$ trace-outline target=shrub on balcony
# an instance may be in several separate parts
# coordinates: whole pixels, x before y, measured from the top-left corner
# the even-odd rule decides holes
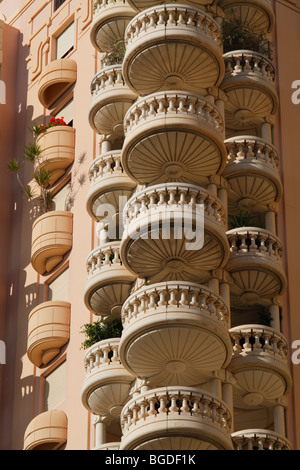
[[[33,203],[36,196],[30,185],[25,185],[21,179],[20,174],[24,162],[30,162],[33,166],[33,179],[38,186],[40,191],[39,202],[39,206],[44,214],[45,213],[52,210],[52,203],[53,197],[51,192],[48,188],[50,183],[51,174],[48,170],[41,168],[39,158],[41,150],[37,142],[38,137],[52,127],[61,126],[67,126],[62,117],[56,119],[52,118],[48,125],[42,125],[36,124],[32,127],[32,131],[34,139],[35,140],[26,146],[24,152],[24,160],[20,163],[15,157],[8,162],[8,169],[15,174],[18,182],[24,195],[28,201]]]
[[[104,321],[97,321],[91,324],[87,324],[83,325],[81,333],[85,334],[86,338],[82,345],[83,349],[87,349],[100,341],[112,338],[117,338],[121,337],[122,332],[123,328],[121,320],[116,320],[111,323]]]
[[[261,222],[258,217],[254,217],[249,214],[244,215],[242,211],[241,211],[239,216],[230,216],[229,219],[229,229],[241,228],[246,227],[251,227],[264,228],[264,226]]]
[[[111,48],[110,52],[105,53],[103,60],[103,65],[106,66],[110,66],[122,64],[125,54],[126,50],[125,41],[123,40],[119,40],[114,42]]]
[[[223,43],[224,53],[225,53],[237,50],[248,50],[266,55],[270,60],[271,56],[271,43],[263,34],[259,34],[253,31],[242,23],[242,21],[236,18],[232,18],[229,20],[227,19],[223,21],[222,28]]]

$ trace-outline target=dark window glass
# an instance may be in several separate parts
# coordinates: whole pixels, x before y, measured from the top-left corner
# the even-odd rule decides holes
[[[65,1],[66,0],[54,0],[54,11],[56,11]]]

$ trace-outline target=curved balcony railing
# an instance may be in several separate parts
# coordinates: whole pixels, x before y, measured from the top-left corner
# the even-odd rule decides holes
[[[57,127],[53,127],[42,133],[37,139],[37,144],[41,152],[38,157],[37,161],[35,163],[35,170],[45,170],[50,173],[49,180],[49,184],[53,184],[64,174],[66,169],[74,162],[75,154],[75,129],[68,126],[59,126]]]
[[[230,272],[233,281],[232,290],[232,304],[240,306],[261,305],[270,305],[274,297],[282,294],[286,287],[287,282],[282,263],[283,248],[279,238],[267,230],[254,227],[242,227],[228,231],[227,235],[230,246],[230,256],[226,268]]]
[[[123,135],[123,124],[124,116],[135,100],[137,96],[126,84],[123,78],[121,65],[113,65],[115,66],[104,67],[101,71],[97,73],[93,80],[91,85],[92,101],[89,113],[89,121],[91,126],[97,133],[107,135],[112,135],[117,138]]]
[[[77,80],[77,63],[73,60],[65,58],[51,61],[43,72],[39,84],[38,96],[41,103],[45,108],[49,109]]]
[[[192,441],[210,442],[212,448],[232,450],[230,430],[231,426],[231,417],[229,409],[224,403],[211,394],[198,389],[178,386],[179,387],[165,387],[142,393],[139,397],[132,399],[125,405],[121,414],[121,425],[123,433],[120,450],[132,450],[136,448],[147,450],[147,442],[151,440],[166,437],[170,443],[179,435],[186,437],[190,437]]]
[[[162,90],[181,89],[196,93],[201,90],[219,85],[224,75],[224,64],[222,58],[222,41],[220,27],[210,14],[194,7],[181,4],[170,3],[153,7],[143,11],[135,16],[128,25],[125,32],[126,53],[124,58],[123,69],[126,82],[141,95],[145,95]]]
[[[28,321],[28,337],[27,354],[31,362],[38,367],[45,366],[55,357],[60,353],[62,347],[68,342],[70,335],[70,303],[59,301],[50,301],[40,304],[31,311]]]
[[[111,319],[114,314],[120,314],[122,304],[128,296],[132,284],[136,278],[123,264],[120,257],[120,241],[115,242],[106,243],[94,249],[87,258],[87,271],[88,275],[84,298],[86,306],[92,310],[97,315],[106,317],[110,315]]]
[[[91,26],[90,35],[91,41],[94,47],[100,52],[109,52],[117,41],[123,40],[126,28],[131,19],[136,15],[136,10],[125,0],[93,0],[93,14],[94,18]]]
[[[232,354],[232,347],[230,337],[228,333],[228,309],[221,297],[213,293],[207,288],[198,284],[187,282],[162,282],[157,284],[142,287],[128,298],[124,303],[122,310],[123,333],[120,345],[120,354],[122,362],[127,369],[138,376],[151,377],[156,386],[183,383],[188,386],[193,386],[210,377],[214,371],[219,370],[224,367],[230,362]]]
[[[121,164],[121,150],[115,150],[101,155],[95,159],[89,169],[89,176],[90,186],[87,198],[87,211],[95,220],[99,220],[105,216],[105,205],[109,204],[115,207],[115,212],[119,214],[119,199],[120,197],[128,199],[132,194],[133,189],[136,187],[136,183],[130,179],[124,171]]]
[[[252,136],[240,136],[227,139],[225,143],[228,155],[227,164],[223,174],[230,184],[230,187],[228,195],[229,213],[234,214],[239,214],[241,210],[250,210],[259,213],[265,212],[269,209],[269,205],[279,201],[282,195],[283,190],[281,181],[278,170],[279,160],[278,153],[273,145],[260,138]]]
[[[225,64],[225,76],[221,86],[229,99],[225,104],[225,117],[227,127],[238,130],[261,124],[265,118],[271,117],[276,113],[278,106],[278,97],[275,86],[275,73],[273,63],[264,55],[256,52],[245,50],[238,50],[229,52],[223,55]]]
[[[259,429],[250,429],[236,432],[232,434],[232,438],[235,450],[292,450],[292,446],[290,442],[283,436],[279,435],[279,434],[269,430]]]
[[[234,342],[233,353],[233,357],[229,367],[232,371],[240,388],[240,392],[243,397],[244,404],[252,406],[259,406],[265,403],[271,403],[288,392],[291,386],[291,378],[288,363],[288,346],[287,341],[281,333],[270,327],[252,324],[237,327],[230,329],[230,334]]]
[[[31,261],[33,268],[40,274],[48,273],[62,261],[65,254],[67,254],[72,247],[73,223],[73,215],[71,212],[63,211],[51,211],[41,216],[34,222],[32,230],[32,238]]]
[[[102,416],[110,415],[115,418],[119,416],[122,406],[127,398],[130,387],[135,378],[122,366],[119,356],[119,348],[120,338],[111,338],[113,339],[103,340],[97,343],[88,349],[85,355],[84,362],[86,373],[82,394],[82,401],[85,407],[94,414]]]
[[[127,174],[138,182],[155,184],[171,180],[182,181],[197,184],[202,181],[203,177],[221,173],[225,167],[227,158],[223,134],[224,125],[223,118],[217,107],[201,96],[178,91],[168,91],[153,94],[136,101],[127,112],[124,119],[124,125],[125,139],[122,151],[122,165]]]
[[[57,410],[51,410],[40,414],[33,419],[28,426],[25,432],[24,439],[24,450],[57,450],[66,443],[67,439],[68,426],[67,417],[64,412]]]
[[[136,194],[129,200],[124,209],[124,231],[121,246],[121,256],[124,264],[134,273],[142,277],[151,278],[152,283],[163,281],[178,280],[204,283],[205,273],[212,269],[216,269],[225,264],[229,256],[229,248],[225,232],[225,212],[221,201],[211,195],[208,191],[193,185],[168,183],[150,187]]]

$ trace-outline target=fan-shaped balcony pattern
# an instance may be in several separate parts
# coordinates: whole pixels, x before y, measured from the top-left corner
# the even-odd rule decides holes
[[[124,40],[124,36],[126,28],[131,19],[136,15],[137,11],[125,0],[93,0],[93,10],[94,18],[91,26],[90,35],[91,41],[94,47],[100,52],[109,52],[116,43],[121,40]]]
[[[57,127],[53,127],[42,133],[37,140],[37,144],[41,152],[38,157],[35,163],[35,170],[38,171],[45,170],[50,173],[49,184],[53,184],[64,174],[66,169],[74,162],[75,154],[75,129],[68,126],[59,126]]]
[[[56,301],[51,301],[40,304],[30,312],[28,323],[28,335],[27,354],[31,362],[38,367],[45,366],[55,357],[59,354],[62,347],[68,342],[70,335],[70,305],[68,302]]]
[[[92,101],[89,113],[89,121],[91,126],[97,133],[105,135],[113,141],[123,136],[124,131],[123,124],[124,118],[127,111],[131,107],[137,96],[125,83],[122,74],[122,65],[117,65],[103,68],[94,78],[91,85]]]
[[[119,213],[120,207],[120,202],[128,200],[131,196],[136,184],[124,171],[121,164],[121,150],[115,150],[101,155],[95,159],[89,169],[89,174],[90,186],[88,194],[86,207],[89,215],[97,221],[101,220],[105,215],[105,210],[114,208],[114,214]]]
[[[51,211],[39,217],[33,224],[32,233],[31,263],[35,271],[42,275],[48,273],[62,261],[64,256],[69,252],[72,247],[73,223],[73,214],[66,211]]]
[[[39,83],[38,97],[41,103],[45,108],[49,109],[65,92],[69,88],[77,81],[77,65],[74,60],[65,58],[52,61],[44,70]]]
[[[25,431],[24,440],[24,450],[56,450],[66,443],[67,439],[67,427],[68,427],[66,414],[59,410],[52,410],[40,414],[32,420]]]
[[[120,257],[120,242],[111,242],[98,247],[92,251],[87,260],[87,265],[88,277],[84,295],[84,300],[87,307],[97,315],[105,317],[109,316],[113,318],[121,313],[121,307],[126,299],[129,295],[131,286],[137,276],[132,274],[122,263]]]
[[[137,101],[128,111],[124,120],[125,141],[122,150],[122,165],[127,174],[137,182],[149,184],[157,184],[170,181],[183,182],[194,184],[203,184],[210,175],[221,174],[226,164],[227,157],[223,134],[224,125],[222,116],[216,107],[200,96],[178,91],[171,91],[153,94]]]
[[[233,18],[238,20],[239,22],[250,30],[258,34],[263,34],[270,33],[274,27],[275,17],[270,0],[220,0],[219,4],[223,9],[226,15],[227,19]]]
[[[218,198],[214,198],[207,190],[191,185],[167,183],[150,187],[134,195],[128,202],[124,209],[124,232],[121,244],[121,257],[123,262],[130,271],[143,278],[148,278],[152,283],[157,282],[175,280],[197,282],[205,282],[209,277],[209,271],[214,269],[221,268],[227,263],[229,255],[229,248],[225,230],[225,213],[221,202]]]
[[[230,329],[230,333],[234,342],[233,355],[229,368],[233,373],[237,383],[234,389],[234,402],[236,407],[241,408],[246,408],[250,407],[257,408],[276,404],[276,400],[289,392],[292,381],[288,365],[288,346],[287,341],[281,333],[271,327],[250,324]]]
[[[85,366],[86,374],[82,392],[82,403],[89,411],[96,415],[109,416],[118,420],[123,405],[128,397],[130,387],[135,378],[122,365],[119,358],[119,338],[104,340],[97,343],[87,350],[85,357]]]
[[[145,10],[134,17],[126,28],[125,36],[126,52],[123,64],[123,71],[125,80],[130,87],[141,95],[147,95],[158,91],[174,89],[179,90],[184,90],[195,93],[220,84],[224,75],[224,63],[222,57],[223,52],[220,27],[209,14],[199,9],[190,6],[171,3],[166,5],[162,5]]]
[[[125,302],[122,309],[123,331],[120,346],[120,355],[122,363],[132,373],[140,377],[147,377],[155,386],[184,384],[188,386],[194,386],[212,376],[215,371],[227,366],[231,359],[232,353],[231,340],[228,331],[228,309],[220,296],[213,293],[207,288],[198,284],[190,283],[163,282],[158,284],[143,287],[130,296]]]
[[[142,393],[139,397],[132,399],[125,405],[121,414],[121,423],[123,434],[120,447],[121,450],[147,450],[158,449],[162,446],[167,450],[203,449],[212,450],[233,450],[230,432],[231,424],[231,417],[230,412],[225,403],[219,400],[211,394],[195,388],[177,386],[179,387],[163,387]]]
[[[245,451],[254,450],[292,450],[292,446],[290,442],[285,437],[278,434],[272,431],[263,429],[250,429],[236,432],[232,434],[232,438],[234,446],[234,450],[247,450]]]
[[[263,139],[251,136],[240,136],[228,139],[225,142],[228,154],[227,165],[222,175],[229,181],[228,202],[229,214],[239,215],[241,211],[249,211],[253,214],[267,212],[269,205],[280,200],[283,190],[281,180],[278,171],[279,158],[275,147],[267,142]]]
[[[224,59],[226,67],[225,77],[221,85],[229,100],[225,104],[225,114],[226,126],[231,129],[238,130],[248,129],[254,126],[258,126],[262,124],[266,118],[270,118],[276,113],[278,106],[278,98],[274,82],[275,73],[273,64],[267,57],[262,54],[256,52],[244,50],[238,50],[224,54]]]
[[[231,246],[230,251],[230,257],[226,269],[231,275],[232,280],[231,291],[231,305],[238,308],[251,308],[251,306],[268,306],[272,304],[274,297],[281,295],[284,291],[286,287],[286,278],[282,263],[282,255],[283,251],[281,242],[277,237],[267,230],[253,227],[243,227],[227,231],[228,240]]]

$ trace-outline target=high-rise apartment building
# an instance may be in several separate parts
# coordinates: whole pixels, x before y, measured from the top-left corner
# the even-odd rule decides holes
[[[298,306],[300,216],[298,212],[300,92],[300,3],[296,0],[193,0],[161,2],[154,0],[3,0],[0,5],[0,154],[1,158],[0,423],[0,449],[132,450],[300,449],[300,324]]]

